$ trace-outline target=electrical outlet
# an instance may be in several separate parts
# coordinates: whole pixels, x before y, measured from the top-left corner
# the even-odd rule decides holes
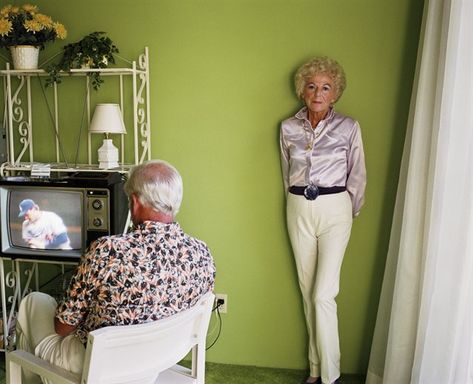
[[[216,307],[219,303],[219,309],[218,309],[220,313],[227,313],[227,294],[215,294],[215,305]],[[223,300],[223,304],[222,302]]]

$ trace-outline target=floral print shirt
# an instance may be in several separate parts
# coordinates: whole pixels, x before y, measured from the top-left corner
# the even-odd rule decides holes
[[[147,220],[130,233],[99,238],[82,257],[63,300],[58,305],[56,316],[63,323],[77,327],[76,333],[82,342],[86,344],[88,332],[105,326],[137,324],[157,320],[169,316],[193,306],[202,295],[214,288],[215,266],[209,250],[205,243],[184,233],[177,222],[166,224]]]

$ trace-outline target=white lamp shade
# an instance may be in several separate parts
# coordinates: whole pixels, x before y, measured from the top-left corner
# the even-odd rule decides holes
[[[95,110],[89,129],[89,132],[94,133],[103,133],[122,134],[126,134],[126,131],[121,112],[120,108],[118,104],[106,103],[101,104],[97,104]]]

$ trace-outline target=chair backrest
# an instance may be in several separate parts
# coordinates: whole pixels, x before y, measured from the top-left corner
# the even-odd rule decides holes
[[[191,308],[170,317],[153,322],[138,325],[116,326],[105,327],[94,331],[89,334],[81,383],[99,383],[103,384],[114,383],[136,383],[143,384],[155,382],[159,373],[179,362],[197,344],[205,345],[205,340],[215,296],[210,292],[205,295]]]

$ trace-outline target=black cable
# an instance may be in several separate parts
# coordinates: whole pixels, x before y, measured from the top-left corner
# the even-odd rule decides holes
[[[52,128],[55,136],[57,140],[59,148],[59,150],[64,160],[65,164],[68,169],[69,166],[59,137],[59,133],[56,131],[55,126],[55,120],[52,113],[51,108],[47,99],[47,98],[44,87],[41,81],[39,74],[37,74],[37,78],[40,85],[40,88],[42,92],[49,114],[49,116],[53,124]]]
[[[78,143],[76,149],[76,153],[74,159],[74,166],[77,167],[78,162],[78,158],[82,133],[83,131],[84,120],[86,109],[87,103],[88,85],[88,81],[86,84],[86,93],[85,95],[83,107],[81,120],[79,132],[78,137]]]
[[[210,349],[218,340],[220,336],[222,328],[222,322],[221,315],[219,309],[222,304],[218,304],[211,310],[213,311],[217,310],[216,311],[219,322],[219,326],[218,333],[214,341],[207,347],[206,346],[206,351]]]
[[[46,287],[49,284],[54,281],[61,276],[64,276],[69,273],[73,271],[75,269],[73,268],[66,270],[60,272],[41,285],[40,284],[39,289]]]

